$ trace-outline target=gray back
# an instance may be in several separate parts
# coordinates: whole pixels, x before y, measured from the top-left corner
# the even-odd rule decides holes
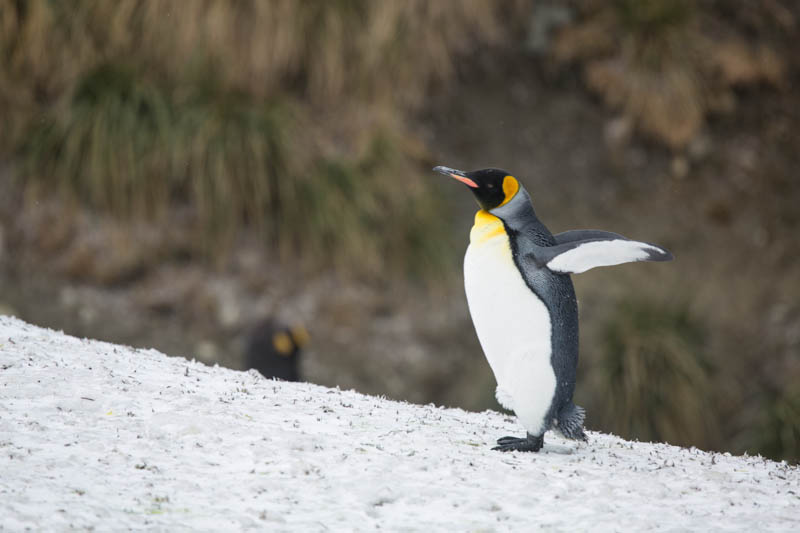
[[[531,259],[536,247],[546,247],[555,245],[555,241],[551,233],[537,218],[528,193],[521,185],[520,190],[508,204],[489,211],[503,221],[510,239],[513,257],[516,265],[520,270],[527,285],[545,304],[550,314],[551,324],[551,361],[557,381],[556,392],[545,422],[548,428],[561,409],[572,400],[575,384],[579,347],[577,302],[572,282],[569,274],[557,274],[544,267],[540,267]]]

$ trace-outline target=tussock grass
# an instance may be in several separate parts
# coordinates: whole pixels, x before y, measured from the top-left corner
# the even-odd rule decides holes
[[[727,9],[723,4],[685,0],[616,0],[612,2],[579,2],[580,21],[564,30],[559,36],[554,48],[554,56],[560,62],[580,62],[589,89],[599,94],[609,106],[616,109],[645,135],[675,150],[683,149],[702,129],[709,114],[729,112],[735,107],[734,87],[765,85],[781,88],[786,82],[786,66],[778,53],[782,44],[765,39],[758,43],[748,42],[736,26],[719,15]],[[780,34],[785,21],[775,20],[770,14],[778,10],[794,24],[792,13],[771,2],[747,2],[752,19],[766,19],[765,27],[758,30],[763,34]],[[744,3],[730,2],[739,9]]]
[[[709,446],[718,433],[718,424],[709,401],[714,369],[704,351],[705,332],[683,306],[668,307],[641,301],[622,301],[606,326],[597,367],[596,390],[605,397],[606,409],[601,414],[603,427],[615,433],[640,440],[654,440],[688,445]]]
[[[762,414],[758,435],[759,439],[756,451],[768,457],[785,457],[792,458],[796,463],[800,454],[800,389],[796,381],[790,382],[784,389],[772,395],[768,395],[759,407]]]
[[[523,5],[523,1],[499,6],[490,0],[381,2],[346,0],[327,2],[283,0],[230,2],[215,0],[180,3],[164,0],[82,0],[71,3],[0,0],[0,111],[8,124],[0,148],[23,155],[25,180],[49,185],[92,206],[124,216],[159,218],[176,207],[187,207],[196,220],[199,247],[219,255],[243,227],[255,228],[281,255],[294,253],[370,273],[395,265],[427,268],[448,254],[432,243],[443,240],[446,205],[431,191],[424,151],[418,148],[403,124],[402,114],[419,106],[430,86],[443,83],[454,73],[456,59],[479,45],[502,40],[501,14]]]
[[[105,207],[117,213],[147,215],[167,198],[167,185],[161,178],[168,170],[166,162],[150,157],[158,146],[163,146],[167,141],[172,120],[170,105],[164,94],[151,84],[139,82],[129,70],[102,65],[80,81],[63,122],[50,118],[35,123],[21,147],[27,159],[29,176],[46,179],[66,192],[74,192],[93,205]]]
[[[420,174],[415,153],[389,131],[367,131],[368,143],[350,158],[325,154],[305,159],[301,148],[322,154],[324,149],[305,137],[309,118],[292,102],[258,103],[242,93],[222,93],[212,84],[201,84],[179,98],[133,76],[130,70],[102,64],[79,84],[63,121],[52,120],[36,126],[23,146],[27,175],[42,183],[50,183],[100,209],[108,209],[121,216],[167,221],[169,208],[190,207],[197,224],[197,251],[219,256],[244,225],[259,230],[266,242],[285,257],[302,257],[344,270],[355,266],[359,273],[376,273],[388,266],[412,273],[441,270],[447,255],[440,248],[448,229],[447,218],[436,193],[437,187]]]

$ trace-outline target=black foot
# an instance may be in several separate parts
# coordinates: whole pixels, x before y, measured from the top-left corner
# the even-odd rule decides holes
[[[498,439],[497,442],[498,446],[491,449],[505,452],[512,451],[520,451],[537,452],[543,447],[543,435],[536,437],[527,433],[527,437],[521,438],[508,436]]]

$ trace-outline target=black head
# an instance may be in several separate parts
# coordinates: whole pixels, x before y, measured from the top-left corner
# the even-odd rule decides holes
[[[487,211],[506,204],[516,195],[520,187],[518,180],[504,170],[493,168],[484,169],[466,172],[442,166],[437,166],[433,170],[460,181],[470,188],[481,208]]]
[[[299,325],[290,327],[268,319],[254,328],[251,332],[248,341],[245,356],[245,365],[249,368],[254,368],[267,378],[276,378],[288,381],[299,381],[299,359],[302,348],[307,344],[309,336],[304,327]]]

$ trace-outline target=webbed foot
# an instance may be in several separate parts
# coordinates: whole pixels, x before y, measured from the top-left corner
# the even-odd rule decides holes
[[[527,436],[522,438],[509,436],[503,437],[497,440],[498,446],[491,448],[494,450],[506,452],[511,451],[520,451],[537,452],[543,447],[543,435],[537,437],[527,433]]]

